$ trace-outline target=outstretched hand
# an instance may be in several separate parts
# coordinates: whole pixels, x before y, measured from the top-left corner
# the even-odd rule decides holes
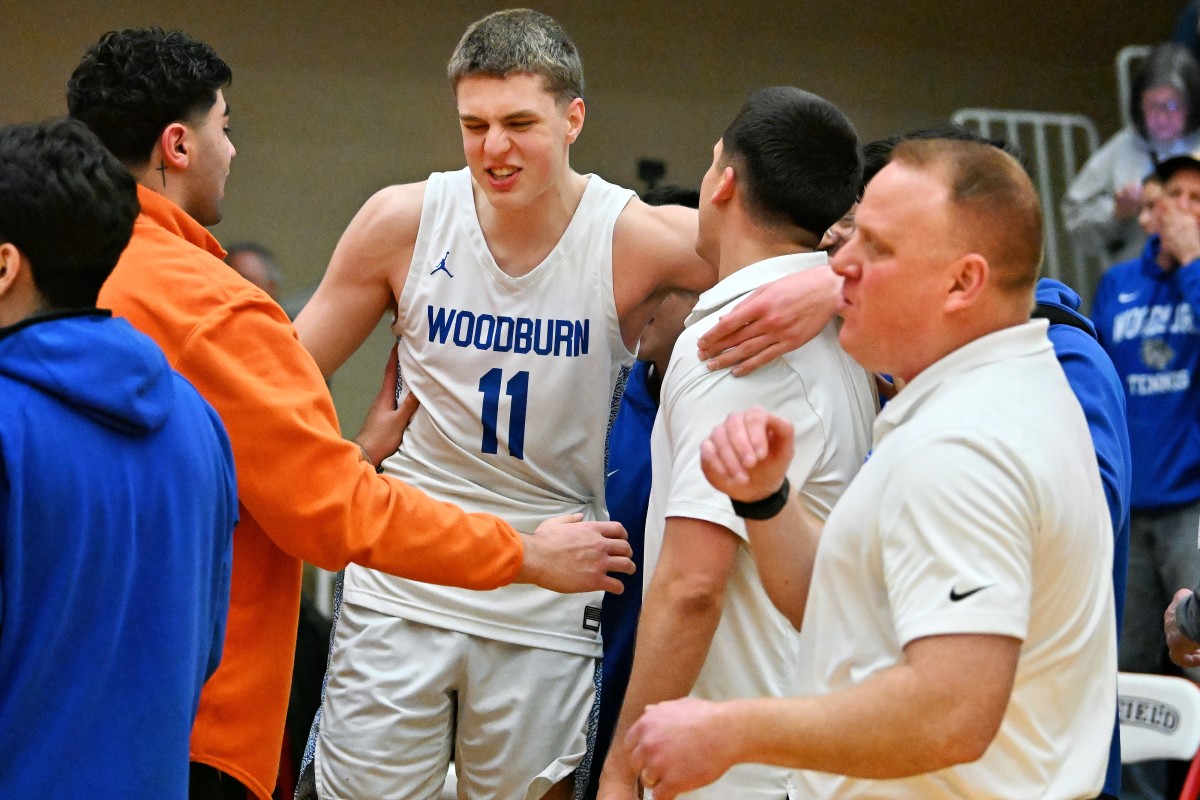
[[[419,402],[411,391],[405,391],[397,404],[396,397],[399,371],[397,349],[393,345],[384,372],[381,387],[369,408],[361,430],[354,440],[376,466],[398,449],[413,415],[419,406]]]
[[[1192,589],[1180,589],[1174,596],[1172,601],[1164,614],[1164,628],[1171,661],[1179,666],[1187,668],[1200,667],[1200,644],[1188,637],[1183,631],[1178,621],[1177,615],[1179,606],[1184,600],[1193,595]]]
[[[813,339],[833,317],[840,297],[841,281],[827,265],[792,274],[759,288],[727,314],[699,340],[698,358],[707,361],[710,371],[730,367],[735,376],[746,375],[783,354],[797,349]]]
[[[582,522],[582,514],[572,514],[550,519],[542,523],[533,534],[526,536],[522,568],[514,582],[535,584],[557,592],[570,593],[603,590],[615,594],[623,593],[623,584],[609,573],[634,574],[636,570],[624,527],[618,522]]]
[[[745,411],[731,413],[701,445],[701,466],[706,477],[715,488],[737,501],[752,502],[765,498],[777,491],[782,484],[793,455],[794,427],[790,422],[757,406]]]

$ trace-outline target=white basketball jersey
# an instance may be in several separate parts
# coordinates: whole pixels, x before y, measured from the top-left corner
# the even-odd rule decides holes
[[[398,452],[383,463],[388,473],[468,511],[498,515],[526,534],[552,516],[581,512],[588,519],[606,519],[603,474],[605,437],[611,401],[621,366],[633,361],[622,340],[613,292],[612,243],[615,221],[633,194],[592,175],[566,231],[545,260],[525,276],[511,277],[499,269],[488,248],[475,211],[470,172],[432,174],[426,186],[420,226],[408,276],[398,303],[399,362],[404,380],[421,402]],[[526,584],[482,592],[409,581],[351,564],[346,573],[344,600],[412,621],[517,644],[598,657],[600,592],[564,595]]]

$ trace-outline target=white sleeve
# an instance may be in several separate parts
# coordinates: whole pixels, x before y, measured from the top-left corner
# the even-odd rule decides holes
[[[686,373],[663,395],[661,409],[672,453],[671,480],[664,515],[706,520],[727,528],[745,541],[747,537],[744,522],[734,514],[728,497],[711,486],[700,469],[700,445],[730,413],[759,405],[795,424],[795,455],[788,471],[789,478],[797,487],[803,484],[803,477],[811,473],[824,451],[824,428],[808,401],[805,385],[783,359],[777,359],[746,376],[735,378],[728,369],[710,373],[702,364],[686,367]]]

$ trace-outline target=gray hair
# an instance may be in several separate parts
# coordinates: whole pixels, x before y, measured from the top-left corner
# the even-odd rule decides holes
[[[530,73],[544,78],[546,90],[554,94],[558,103],[565,104],[582,95],[584,84],[582,65],[577,48],[560,25],[551,16],[529,9],[509,9],[492,13],[469,26],[456,48],[447,67],[448,78],[455,87],[462,78],[474,75],[484,75],[503,78],[515,73]]]

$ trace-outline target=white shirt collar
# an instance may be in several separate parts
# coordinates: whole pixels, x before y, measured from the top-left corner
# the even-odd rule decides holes
[[[742,268],[720,281],[710,289],[701,294],[693,310],[685,322],[685,327],[690,326],[741,296],[785,276],[828,263],[828,254],[821,251],[778,256],[754,263]]]
[[[1052,349],[1047,333],[1049,322],[1044,319],[1034,319],[1029,322],[995,331],[972,341],[951,352],[922,371],[888,402],[875,420],[873,441],[876,449],[886,436],[913,416],[927,400],[935,394],[943,384],[957,376],[993,362],[1026,356]]]

